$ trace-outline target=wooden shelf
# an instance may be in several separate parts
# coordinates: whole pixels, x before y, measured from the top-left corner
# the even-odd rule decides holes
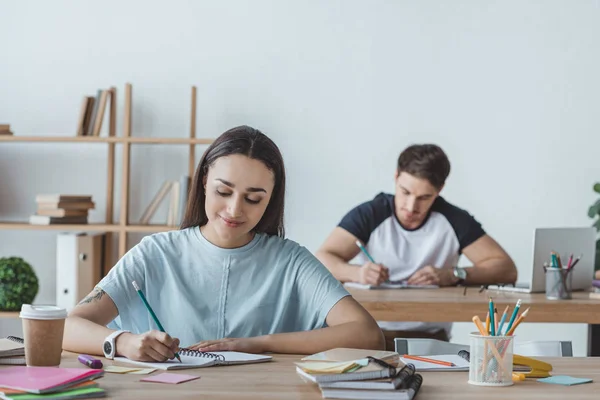
[[[125,231],[134,233],[136,232],[143,233],[164,232],[174,230],[178,230],[179,228],[178,226],[158,225],[151,224],[153,225],[129,225],[125,226]]]
[[[19,315],[20,313],[16,311],[14,312],[12,312],[0,311],[0,318],[19,318]]]
[[[160,138],[138,137],[130,137],[122,139],[127,143],[149,144],[206,144],[211,144],[215,139],[208,139],[186,138]]]
[[[89,136],[91,137],[81,136],[9,136],[0,135],[0,142],[56,142],[87,143],[113,143],[122,141],[122,138],[114,136],[110,137],[97,137]]]
[[[11,230],[33,230],[64,231],[76,231],[80,230],[91,231],[98,231],[117,232],[121,230],[120,225],[112,224],[65,224],[43,225],[36,225],[25,222],[20,223],[16,222],[0,222],[0,229]]]
[[[62,136],[6,136],[0,135],[0,142],[35,142],[46,143],[50,142],[65,143],[120,143],[143,144],[166,144],[205,145],[213,143],[214,139],[186,138],[160,138],[138,137],[118,137],[114,136],[110,137]]]
[[[58,231],[84,231],[129,232],[151,233],[156,232],[162,232],[180,229],[176,226],[172,226],[156,224],[146,225],[127,225],[123,226],[116,224],[64,224],[42,225],[36,225],[25,222],[0,222],[0,230],[35,230]]]

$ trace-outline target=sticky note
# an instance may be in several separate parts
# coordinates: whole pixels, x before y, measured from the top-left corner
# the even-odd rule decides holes
[[[164,373],[153,376],[145,378],[139,381],[146,382],[167,383],[172,384],[176,384],[197,379],[201,378],[198,376],[180,374],[170,373]]]
[[[568,376],[562,376],[553,376],[545,378],[538,379],[537,381],[547,383],[563,385],[569,386],[574,385],[588,383],[592,382],[594,380],[587,378],[579,378]]]
[[[143,368],[145,369],[141,369],[128,372],[128,374],[133,374],[144,375],[149,374],[157,370],[155,369],[157,368]]]

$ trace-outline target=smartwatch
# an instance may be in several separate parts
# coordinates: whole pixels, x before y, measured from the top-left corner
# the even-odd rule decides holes
[[[129,333],[129,331],[123,330],[113,331],[104,341],[103,346],[103,352],[105,357],[112,360],[116,354],[116,341],[117,337],[123,333]]]
[[[465,281],[467,277],[467,273],[466,268],[458,267],[453,267],[453,275],[458,279],[457,284],[458,285],[462,285]]]

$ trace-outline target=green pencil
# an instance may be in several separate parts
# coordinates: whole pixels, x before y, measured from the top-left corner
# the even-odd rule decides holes
[[[153,319],[161,331],[166,333],[166,332],[153,310],[147,301],[143,293],[135,281],[132,282],[132,283],[134,287]],[[180,357],[178,353],[176,351],[175,356],[179,361],[180,362],[182,362]]]

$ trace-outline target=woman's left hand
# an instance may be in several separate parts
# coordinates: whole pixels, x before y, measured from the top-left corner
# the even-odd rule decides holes
[[[211,340],[203,341],[188,347],[189,349],[206,352],[223,351],[235,351],[249,353],[262,353],[266,351],[263,345],[260,337],[255,337],[253,338],[227,338],[216,340]]]

